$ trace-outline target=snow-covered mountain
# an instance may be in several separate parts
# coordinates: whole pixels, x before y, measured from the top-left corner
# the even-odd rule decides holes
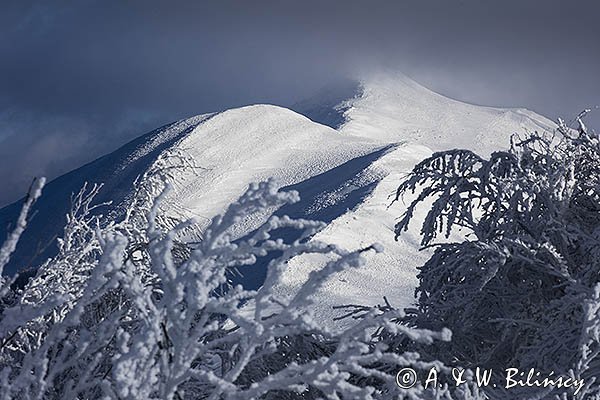
[[[150,133],[95,161],[50,182],[36,207],[37,211],[9,267],[10,274],[29,266],[34,266],[54,251],[53,239],[61,233],[71,194],[78,191],[85,182],[105,184],[97,201],[113,201],[112,212],[117,219],[122,205],[128,200],[135,177],[147,171],[159,157],[169,154],[184,154],[199,167],[193,171],[180,172],[173,180],[174,190],[166,200],[165,209],[177,216],[192,216],[206,222],[240,195],[251,182],[276,177],[282,187],[298,190],[303,201],[273,212],[325,221],[329,225],[317,235],[351,250],[377,241],[385,245],[385,253],[370,255],[366,267],[359,271],[343,272],[327,283],[319,295],[317,314],[327,321],[333,316],[332,305],[346,303],[377,303],[386,294],[396,305],[405,306],[411,302],[416,281],[414,269],[425,261],[427,254],[418,251],[418,226],[395,242],[393,230],[395,220],[403,213],[403,202],[396,202],[390,207],[390,197],[401,179],[417,162],[435,151],[453,148],[468,148],[484,155],[507,145],[509,136],[517,131],[553,129],[554,123],[526,109],[502,109],[467,104],[439,95],[398,73],[381,73],[332,87],[292,107],[295,111],[273,105],[255,105],[194,117],[171,124]],[[320,266],[325,260],[298,258],[292,261],[283,285],[278,289],[283,296],[292,292],[311,270]],[[18,202],[0,210],[0,225],[7,226],[15,219],[20,206]],[[241,236],[251,231],[264,216],[250,216],[240,223],[236,233]],[[263,274],[256,270],[243,272],[242,284],[259,287]]]

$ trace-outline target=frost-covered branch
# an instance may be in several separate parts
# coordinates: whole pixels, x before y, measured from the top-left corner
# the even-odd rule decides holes
[[[5,284],[5,279],[2,275],[4,268],[8,263],[12,254],[15,250],[18,242],[27,225],[27,218],[33,205],[37,199],[41,196],[42,190],[45,184],[45,178],[42,177],[33,181],[31,186],[25,199],[21,210],[14,227],[0,248],[0,288],[4,288]]]
[[[597,136],[591,133],[581,121],[586,112],[577,117],[577,128],[569,128],[560,120],[557,132],[514,136],[509,150],[494,153],[487,160],[465,150],[454,150],[438,153],[417,165],[411,175],[398,187],[397,198],[410,191],[418,194],[396,226],[398,236],[414,220],[415,210],[430,199],[433,203],[421,227],[422,245],[436,245],[434,255],[419,269],[418,310],[410,320],[419,327],[437,329],[448,326],[453,332],[452,344],[439,346],[436,355],[443,361],[502,370],[508,367],[536,368],[558,374],[585,376],[588,387],[576,397],[596,396],[600,387],[593,376],[600,373],[597,286],[599,282],[600,251],[600,144]],[[458,227],[467,227],[471,235],[462,242],[449,243],[439,239]],[[558,389],[552,394],[563,395]],[[538,396],[550,396],[546,391]]]
[[[271,210],[299,199],[296,192],[280,192],[273,181],[255,184],[202,232],[202,241],[187,244],[180,239],[196,225],[193,220],[168,224],[162,223],[160,202],[167,192],[157,190],[160,180],[156,180],[141,193],[142,199],[121,223],[103,221],[90,202],[99,187],[85,188],[76,196],[59,248],[59,254],[46,262],[20,294],[16,303],[4,309],[0,321],[0,338],[6,345],[0,346],[0,399],[71,399],[103,397],[125,399],[244,399],[321,398],[336,399],[441,398],[472,398],[446,388],[425,389],[421,384],[406,390],[396,385],[396,372],[407,365],[420,369],[445,366],[435,360],[427,361],[414,352],[404,352],[372,333],[386,331],[386,338],[401,338],[426,345],[450,339],[447,330],[421,330],[398,324],[404,313],[390,308],[367,311],[357,323],[339,334],[328,330],[312,317],[313,295],[335,272],[363,266],[363,253],[383,250],[376,244],[353,252],[312,238],[324,226],[322,222],[272,216],[252,234],[234,241],[233,230],[237,222],[251,213]],[[327,255],[329,262],[321,269],[314,272],[292,297],[283,300],[273,291],[292,258],[309,253]],[[233,269],[252,268],[259,258],[274,255],[267,267],[266,281],[258,292],[230,285],[228,278]],[[296,229],[300,234],[292,240],[279,236],[282,229]]]

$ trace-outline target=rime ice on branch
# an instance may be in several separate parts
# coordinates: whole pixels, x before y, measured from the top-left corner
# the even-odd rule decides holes
[[[321,222],[272,216],[248,238],[234,242],[231,227],[246,215],[299,200],[297,192],[280,193],[273,181],[253,185],[203,232],[201,241],[192,245],[182,242],[180,234],[195,224],[190,220],[173,225],[160,223],[160,202],[165,192],[153,198],[162,180],[151,180],[142,197],[154,200],[134,202],[135,208],[122,223],[102,223],[100,215],[91,215],[93,196],[98,188],[84,189],[75,197],[58,255],[45,263],[12,304],[3,308],[0,323],[0,382],[2,399],[146,398],[151,399],[276,399],[287,398],[370,399],[451,397],[448,388],[426,390],[419,384],[410,389],[400,389],[395,382],[395,372],[408,365],[421,370],[434,366],[444,368],[441,363],[421,361],[417,353],[399,353],[372,334],[383,329],[391,337],[404,337],[427,344],[450,338],[447,331],[416,330],[395,323],[404,313],[393,309],[367,311],[355,325],[336,335],[311,318],[312,295],[334,272],[363,265],[363,252],[382,250],[375,245],[351,252],[310,238],[324,226]],[[330,260],[323,269],[312,273],[298,292],[289,299],[278,298],[272,290],[292,257],[309,253],[329,254]],[[242,286],[228,287],[228,275],[232,268],[252,266],[258,258],[272,252],[279,254],[269,263],[266,281],[259,291],[247,291]],[[299,238],[288,242],[277,235],[285,227],[302,231]],[[470,385],[455,392],[456,398],[471,399],[474,394]]]

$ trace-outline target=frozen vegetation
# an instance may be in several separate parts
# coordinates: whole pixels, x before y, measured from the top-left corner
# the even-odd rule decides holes
[[[195,220],[183,221],[168,229],[172,221],[160,214],[160,202],[168,193],[168,185],[161,192],[164,169],[139,181],[136,198],[122,223],[102,222],[102,216],[91,215],[93,198],[99,188],[84,189],[77,195],[55,257],[47,261],[23,289],[12,289],[10,279],[2,279],[2,318],[0,322],[0,397],[4,399],[66,399],[99,398],[134,399],[194,399],[321,398],[340,399],[435,398],[442,392],[450,398],[472,399],[477,390],[468,384],[457,390],[416,387],[402,389],[396,385],[396,371],[409,365],[419,369],[446,367],[436,361],[421,360],[417,352],[400,352],[389,344],[405,339],[426,345],[451,338],[448,330],[434,331],[412,328],[396,323],[404,317],[402,310],[374,308],[363,312],[359,322],[335,335],[312,318],[313,294],[331,275],[341,270],[356,269],[364,265],[363,253],[383,251],[377,243],[353,252],[309,238],[325,225],[318,221],[272,216],[248,238],[234,242],[231,227],[250,213],[299,201],[297,192],[279,192],[272,181],[253,185],[221,215],[214,218],[197,243],[191,244],[177,240],[182,232],[197,229]],[[292,298],[282,299],[272,291],[293,256],[325,253],[333,258],[319,272],[313,272]],[[241,266],[249,266],[270,253],[278,254],[268,263],[265,281],[259,292],[228,284],[228,275]],[[15,247],[31,205],[39,195],[44,181],[38,181],[29,195],[19,224],[0,251],[4,264]],[[300,234],[290,243],[277,234],[287,229],[297,230]],[[245,312],[243,305],[252,300],[252,313]]]

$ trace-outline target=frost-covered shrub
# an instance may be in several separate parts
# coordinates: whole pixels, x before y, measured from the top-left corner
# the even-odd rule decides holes
[[[407,228],[416,208],[429,198],[433,203],[422,224],[422,246],[435,247],[435,253],[419,271],[418,308],[412,322],[418,326],[434,329],[447,327],[453,331],[453,342],[438,347],[441,359],[468,367],[479,366],[503,371],[508,367],[536,368],[547,373],[570,374],[585,380],[589,387],[578,394],[581,399],[600,395],[600,385],[593,376],[600,375],[599,275],[600,267],[600,145],[597,135],[589,133],[579,118],[579,130],[567,128],[561,120],[556,132],[512,137],[510,150],[494,152],[488,160],[466,150],[454,150],[436,153],[416,166],[410,175],[398,188],[396,199],[407,192],[419,193],[396,226],[397,235]],[[449,233],[457,227],[466,233],[462,242],[448,242]]]
[[[194,231],[195,221],[178,222],[160,215],[160,204],[165,192],[155,197],[160,180],[151,179],[141,184],[142,189],[121,222],[106,221],[91,202],[99,187],[85,188],[74,199],[57,255],[43,264],[23,289],[12,291],[8,281],[2,279],[2,299],[6,299],[0,315],[0,399],[77,399],[100,398],[129,399],[365,399],[477,399],[477,390],[468,385],[452,393],[446,388],[425,389],[420,383],[407,390],[396,385],[396,371],[409,366],[421,370],[446,367],[436,361],[422,361],[416,352],[400,352],[372,333],[386,331],[386,338],[405,337],[424,345],[449,338],[449,332],[414,329],[395,323],[404,313],[393,309],[368,309],[356,324],[341,332],[330,332],[311,317],[312,294],[337,270],[362,266],[364,252],[381,250],[376,245],[352,252],[310,238],[324,226],[321,222],[273,216],[244,240],[234,240],[231,233],[236,222],[254,212],[268,210],[299,199],[296,192],[280,193],[273,182],[251,185],[247,192],[203,231],[201,240],[186,244],[185,236]],[[278,298],[272,290],[292,257],[308,253],[328,254],[330,260],[322,270],[312,272],[307,282],[289,299]],[[227,284],[231,268],[250,268],[259,258],[275,251],[277,255],[270,263],[263,287],[255,292]],[[27,212],[40,193],[41,184],[35,187],[13,234],[0,252],[0,261],[7,261],[25,224]],[[299,230],[302,234],[291,242],[277,236],[282,228]]]

